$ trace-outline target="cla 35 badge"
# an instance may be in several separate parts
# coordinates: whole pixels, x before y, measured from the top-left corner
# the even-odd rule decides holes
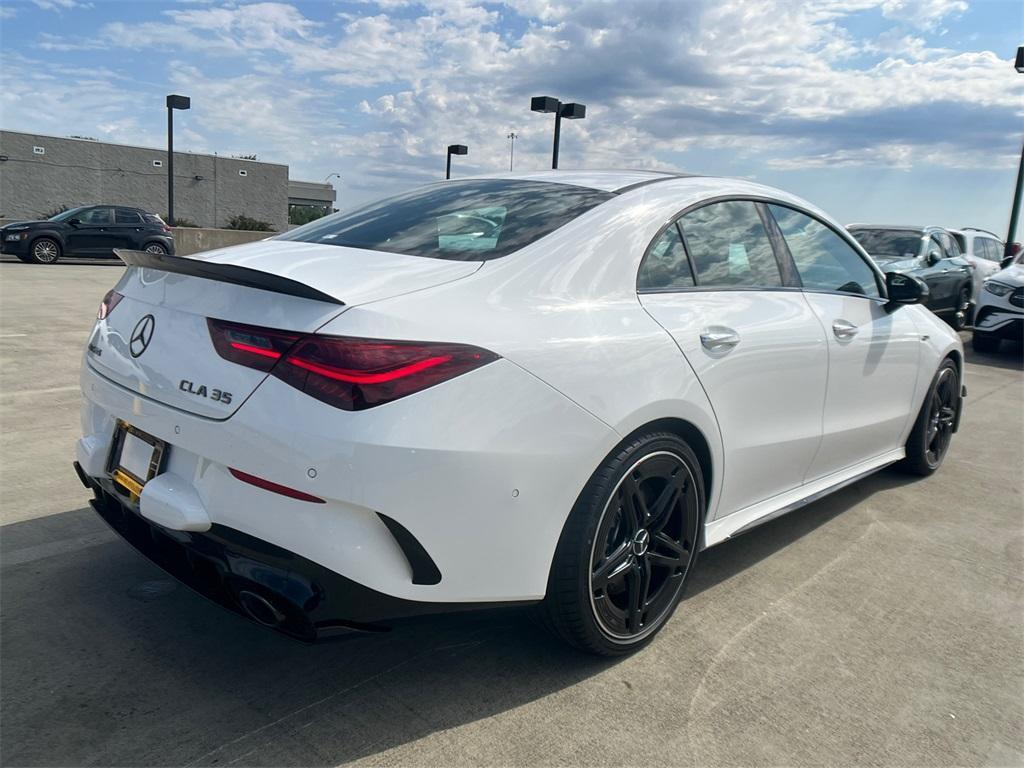
[[[147,314],[140,319],[133,329],[129,344],[129,350],[132,357],[137,358],[145,352],[151,342],[155,326],[155,319],[152,314]]]

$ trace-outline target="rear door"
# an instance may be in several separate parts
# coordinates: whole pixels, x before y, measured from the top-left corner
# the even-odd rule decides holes
[[[727,515],[801,485],[820,443],[827,370],[827,352],[823,330],[788,269],[785,278],[769,237],[763,205],[751,201],[733,200],[712,203],[684,213],[650,247],[637,278],[641,304],[674,338],[708,394],[721,430],[724,450],[723,489],[716,517]]]
[[[119,207],[114,209],[114,224],[111,230],[111,240],[114,248],[139,249],[141,244],[144,224],[141,214],[133,209]]]
[[[805,298],[818,319],[828,341],[829,372],[824,411],[822,443],[805,476],[808,483],[900,447],[900,439],[914,409],[913,396],[917,380],[920,337],[908,311],[886,311],[878,275],[846,239],[828,225],[806,213],[774,203],[768,207],[779,228],[801,279]]]

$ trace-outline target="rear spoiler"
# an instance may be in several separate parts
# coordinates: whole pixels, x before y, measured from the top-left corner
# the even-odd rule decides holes
[[[344,302],[303,283],[274,274],[236,265],[212,262],[204,260],[126,249],[115,249],[114,253],[127,265],[187,275],[308,299],[344,306]]]

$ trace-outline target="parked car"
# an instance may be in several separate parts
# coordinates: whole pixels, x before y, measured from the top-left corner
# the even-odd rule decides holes
[[[1024,253],[1003,260],[1008,265],[985,281],[977,309],[972,341],[973,348],[980,352],[996,352],[1004,339],[1024,342]]]
[[[1002,269],[1000,262],[1004,259],[1005,245],[997,235],[986,230],[970,227],[965,227],[960,230],[949,230],[956,240],[964,259],[971,265],[973,272],[973,285],[972,306],[976,309],[980,301],[982,288],[985,279]]]
[[[535,603],[548,626],[568,642],[598,655],[630,652],[650,640],[673,614],[699,552],[895,462],[921,476],[939,469],[960,420],[963,347],[954,330],[919,304],[928,288],[912,275],[882,272],[841,226],[807,202],[782,191],[742,180],[640,172],[557,171],[443,182],[324,218],[271,239],[183,258],[122,251],[128,269],[103,300],[82,360],[83,433],[75,467],[101,517],[141,552],[212,600],[270,627],[307,641],[354,629],[374,631],[396,616],[514,603]],[[454,221],[478,221],[449,234]]]
[[[63,212],[46,220],[11,223],[0,229],[0,252],[17,256],[21,261],[42,264],[52,264],[62,257],[86,257],[115,258],[114,249],[120,248],[146,251],[159,254],[174,254],[174,243],[171,230],[159,216],[134,207],[103,205],[77,207]]]
[[[971,312],[971,304],[974,293],[972,271],[968,261],[964,259],[956,240],[948,230],[934,226],[900,226],[857,224],[848,226],[849,231],[884,271],[905,274],[921,279],[929,286],[927,306],[932,312],[947,319],[955,329],[961,330],[967,325]]]

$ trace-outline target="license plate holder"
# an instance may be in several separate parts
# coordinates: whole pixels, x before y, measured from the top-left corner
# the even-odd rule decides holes
[[[133,499],[137,499],[146,483],[161,471],[166,445],[163,441],[119,419],[115,428],[111,452],[108,462],[108,472],[115,483],[129,493]]]

